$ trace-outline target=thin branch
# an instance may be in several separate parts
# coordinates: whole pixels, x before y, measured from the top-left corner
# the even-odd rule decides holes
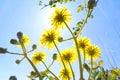
[[[25,54],[15,53],[7,51],[7,53],[14,55],[23,55]]]

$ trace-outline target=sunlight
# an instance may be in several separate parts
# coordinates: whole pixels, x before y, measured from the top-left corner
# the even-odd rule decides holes
[[[39,22],[45,27],[41,27],[45,29],[46,29],[50,27],[51,25],[50,16],[52,15],[52,11],[49,7],[45,7],[47,8],[44,8],[44,12],[43,10],[40,10],[40,14],[37,16],[39,16],[41,21]],[[41,15],[42,15],[42,16],[41,17]]]

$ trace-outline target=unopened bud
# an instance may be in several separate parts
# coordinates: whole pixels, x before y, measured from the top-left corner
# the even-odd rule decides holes
[[[16,60],[16,64],[20,64],[21,61],[20,60]]]
[[[96,1],[94,0],[89,0],[88,3],[88,7],[89,9],[93,9],[95,7],[96,3]]]
[[[56,60],[57,58],[57,54],[55,52],[53,55],[53,60]]]
[[[7,53],[7,49],[5,48],[0,48],[0,53],[3,54]]]
[[[18,44],[18,41],[15,39],[11,39],[10,42],[12,44]]]
[[[34,50],[38,47],[34,44],[32,46],[33,51]]]
[[[64,41],[63,40],[63,37],[59,37],[58,40],[60,42]]]
[[[23,33],[22,32],[18,32],[17,35],[18,39],[22,39],[23,35]]]
[[[49,5],[52,5],[53,3],[53,1],[51,0],[49,1]]]
[[[10,76],[9,80],[17,80],[16,76]]]

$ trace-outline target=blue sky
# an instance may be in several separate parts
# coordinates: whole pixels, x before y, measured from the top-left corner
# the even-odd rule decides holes
[[[35,43],[36,44],[38,44],[38,42],[43,31],[48,28],[51,27],[49,18],[51,14],[52,10],[48,7],[41,10],[38,4],[40,0],[18,0],[20,1],[14,0],[0,0],[0,47],[2,47],[6,48],[10,51],[17,52],[21,52],[20,48],[10,44],[9,42],[11,38],[16,38],[16,34],[19,30],[20,31],[27,34],[31,39],[31,44],[26,48],[29,50],[31,49],[31,45]],[[120,17],[119,19],[120,13],[120,9],[119,11],[120,5],[119,6],[120,1],[118,0],[115,1],[111,0],[99,0],[98,6],[97,6],[93,12],[94,17],[93,19],[89,19],[88,22],[82,32],[82,35],[87,37],[91,39],[92,43],[95,44],[99,45],[102,50],[102,59],[104,60],[104,64],[105,68],[110,69],[113,67],[120,67],[119,60],[120,62],[120,53],[119,55],[120,49],[119,50],[120,40]],[[4,80],[8,80],[9,76],[12,75],[16,75],[18,79],[19,80],[30,80],[26,78],[26,75],[28,75],[32,69],[28,62],[25,60],[20,64],[19,65],[15,64],[15,60],[17,59],[21,59],[23,57],[19,56],[16,56],[7,54],[5,55],[0,55],[0,79]],[[72,14],[73,19],[70,26],[71,28],[77,24],[75,23],[86,16],[82,13],[78,14],[79,13],[76,13],[77,6],[80,2],[78,0],[74,3],[70,3],[62,6],[67,6],[70,10]],[[38,45],[38,50],[42,50],[46,52],[48,54],[49,58],[50,59],[47,59],[46,63],[49,64],[51,60],[52,54],[56,52],[56,50],[48,51],[48,49],[44,48],[44,49],[39,46]],[[61,50],[67,47],[67,46],[71,46],[73,42],[72,41],[68,41],[63,43],[59,45],[60,49]],[[65,31],[62,31],[62,35],[66,38],[70,36],[70,34],[68,34],[67,30],[63,30]],[[78,68],[77,63],[73,63],[73,67]],[[41,69],[40,70],[45,68],[41,64],[40,66],[36,66]],[[55,66],[59,65],[56,61]],[[56,68],[52,69],[50,70],[54,70]]]

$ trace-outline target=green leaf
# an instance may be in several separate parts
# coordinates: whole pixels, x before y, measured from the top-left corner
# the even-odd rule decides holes
[[[67,3],[68,1],[69,0],[64,0],[64,3]]]
[[[58,0],[58,2],[62,4],[63,2],[63,0]]]
[[[98,77],[99,71],[96,70],[92,72],[91,78],[94,80],[96,80],[96,77]]]
[[[55,80],[54,77],[50,76],[49,79],[50,80]]]
[[[79,5],[77,11],[78,14],[81,10],[84,11],[84,7],[81,5]]]
[[[95,17],[92,15],[88,16],[92,19]]]
[[[78,8],[77,11],[78,14],[80,12],[80,8]]]

